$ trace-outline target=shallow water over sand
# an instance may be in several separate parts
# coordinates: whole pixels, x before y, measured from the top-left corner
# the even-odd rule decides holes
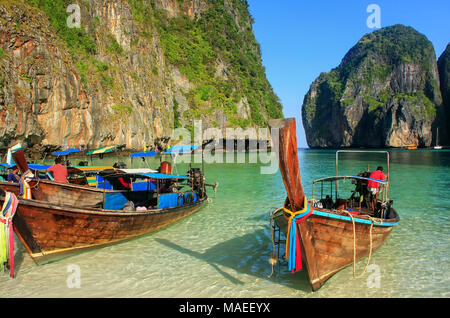
[[[391,152],[390,179],[390,196],[401,219],[384,245],[374,253],[371,263],[379,266],[381,275],[380,288],[369,288],[367,281],[370,273],[357,280],[353,279],[351,266],[334,275],[318,292],[311,292],[305,271],[290,274],[285,263],[275,266],[275,275],[270,279],[271,267],[268,261],[272,252],[271,234],[269,226],[269,212],[283,204],[285,192],[280,174],[266,175],[260,173],[261,164],[205,164],[207,181],[213,184],[216,180],[220,183],[217,194],[209,190],[210,202],[194,215],[157,232],[126,242],[86,252],[38,267],[26,253],[20,241],[16,239],[16,279],[10,279],[6,273],[0,274],[0,297],[450,297],[450,291],[450,213],[450,151],[417,150],[411,151],[396,150]],[[335,151],[301,150],[300,165],[304,189],[308,196],[312,196],[312,180],[335,174]],[[342,158],[339,174],[354,174],[367,168],[368,158],[371,170],[384,162],[382,156],[349,155]],[[80,268],[81,288],[69,288],[67,282],[71,274],[68,270],[73,263]],[[97,164],[114,163],[117,157],[93,161]],[[134,160],[132,167],[148,167],[142,160]],[[357,264],[357,275],[363,270],[366,259]],[[176,166],[180,175],[186,171],[186,165],[181,164]],[[150,167],[157,168],[158,161],[154,159],[149,162]],[[120,158],[130,166],[132,162],[127,158]]]

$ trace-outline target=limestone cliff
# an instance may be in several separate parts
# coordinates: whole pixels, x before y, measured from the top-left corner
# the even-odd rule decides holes
[[[364,36],[345,56],[338,67],[327,73],[322,73],[312,84],[304,99],[302,107],[302,115],[308,146],[316,148],[362,147],[400,147],[411,144],[421,147],[432,146],[436,114],[441,111],[442,98],[439,87],[439,78],[434,47],[427,38],[412,28],[401,25],[393,25],[373,32]]]
[[[440,126],[445,126],[447,131],[443,130],[439,133],[439,144],[444,145],[450,145],[450,42],[444,51],[441,55],[438,60],[438,65],[440,80],[440,85],[443,101],[443,108],[444,116],[442,116],[443,122],[445,123]]]
[[[94,0],[87,1],[60,0],[0,0],[0,149],[21,140],[27,148],[37,145],[51,149],[67,145],[92,148],[104,145],[124,145],[128,148],[140,149],[153,144],[156,139],[170,136],[173,128],[184,127],[192,130],[193,119],[203,119],[203,127],[265,126],[269,118],[282,117],[281,106],[266,78],[259,47],[253,35],[252,24],[246,1],[236,0]],[[67,21],[73,11],[67,9],[73,3],[80,8],[80,27],[70,28]]]

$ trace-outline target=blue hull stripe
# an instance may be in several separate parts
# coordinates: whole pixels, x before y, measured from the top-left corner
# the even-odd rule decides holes
[[[338,215],[330,213],[314,210],[313,213],[315,215],[332,218],[352,222],[351,218],[347,216]],[[393,223],[391,222],[383,222],[380,224],[374,223],[374,226],[383,226],[390,227],[399,224],[399,221]],[[362,223],[371,225],[372,221],[364,219],[360,219],[356,217],[354,219],[356,224],[357,223]]]

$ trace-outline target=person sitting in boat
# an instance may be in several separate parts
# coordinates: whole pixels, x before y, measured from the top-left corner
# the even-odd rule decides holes
[[[19,178],[17,174],[18,174],[19,170],[16,166],[15,168],[10,168],[10,172],[9,172],[7,177],[7,181],[11,182],[18,183],[20,178]]]
[[[159,190],[159,194],[173,193],[175,191],[173,190],[174,182],[171,180],[166,180],[161,186]]]
[[[368,189],[372,196],[372,210],[375,211],[376,205],[378,199],[379,191],[379,182],[373,181],[374,180],[369,180],[367,185]],[[383,167],[378,165],[377,169],[370,174],[369,178],[384,181],[385,179],[385,175],[383,171]]]
[[[331,209],[333,207],[333,203],[332,198],[328,195],[326,195],[326,198],[321,200],[321,201],[323,208],[327,209]]]
[[[113,166],[113,168],[118,169],[126,169],[127,167],[127,165],[123,162],[116,162]]]
[[[46,170],[47,172],[51,172],[53,175],[54,181],[63,183],[67,183],[68,170],[67,169],[62,163],[62,158],[58,156],[55,160],[55,164]]]
[[[129,176],[126,176],[117,178],[117,179],[120,184],[118,188],[116,184],[113,189],[128,190],[132,189],[132,182],[134,182],[134,178],[130,178]],[[124,163],[122,162],[118,162],[113,165],[113,166],[115,169],[126,169],[127,167],[128,166]],[[117,170],[116,170],[116,174],[120,174],[121,172]]]

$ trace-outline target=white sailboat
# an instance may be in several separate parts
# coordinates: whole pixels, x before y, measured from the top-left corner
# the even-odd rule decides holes
[[[438,140],[438,129],[437,127],[436,142],[436,146],[433,148],[436,150],[438,150],[442,149],[442,146],[439,145]]]

